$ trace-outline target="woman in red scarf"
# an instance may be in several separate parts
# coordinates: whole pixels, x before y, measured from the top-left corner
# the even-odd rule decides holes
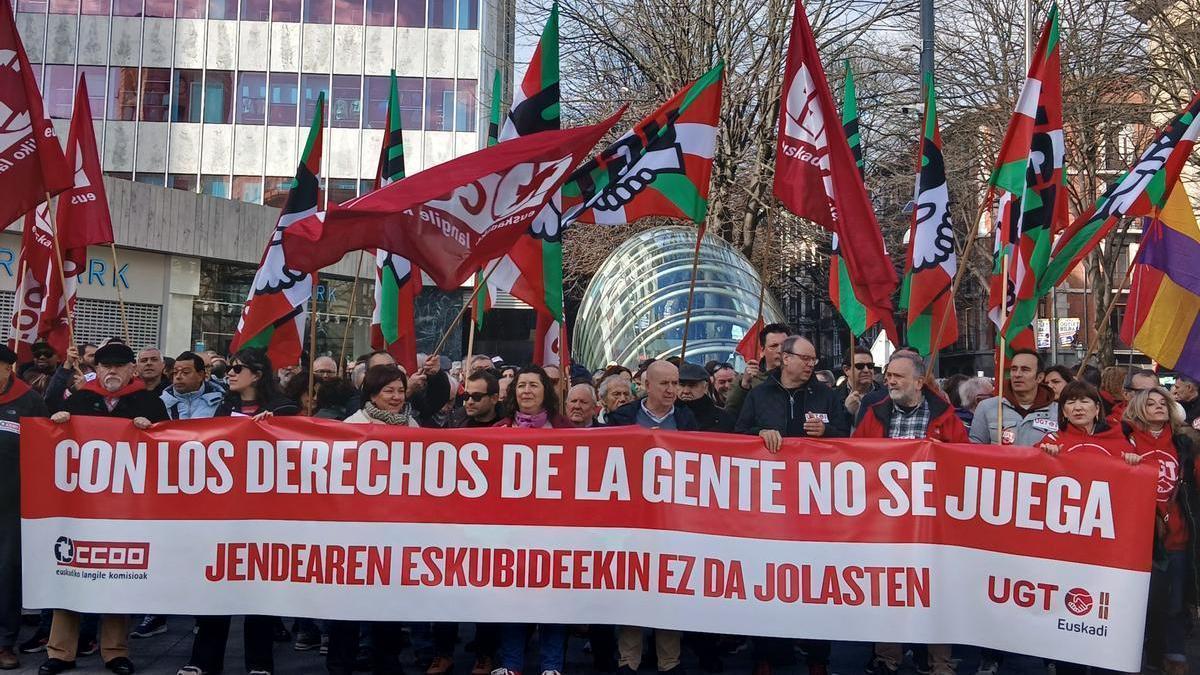
[[[1076,452],[1095,452],[1108,455],[1114,454],[1110,448],[1115,445],[1123,449],[1129,444],[1120,429],[1111,427],[1104,421],[1104,404],[1099,391],[1087,382],[1075,380],[1063,387],[1059,397],[1059,430],[1046,436],[1040,446],[1046,453],[1054,456]],[[1130,464],[1138,463],[1130,457],[1125,457]],[[1094,442],[1099,440],[1106,441],[1103,446]]]
[[[1188,606],[1196,604],[1197,580],[1194,551],[1194,522],[1193,511],[1195,496],[1194,457],[1191,439],[1176,431],[1184,425],[1182,415],[1165,388],[1157,386],[1135,393],[1124,412],[1123,430],[1134,447],[1132,456],[1139,461],[1153,461],[1158,463],[1156,524],[1145,652],[1146,663],[1151,666],[1161,666],[1167,675],[1181,675],[1188,672],[1186,654],[1189,617]]]

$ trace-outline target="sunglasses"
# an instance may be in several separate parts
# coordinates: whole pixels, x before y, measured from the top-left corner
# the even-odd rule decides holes
[[[487,398],[497,394],[483,393],[469,393],[464,395],[464,398],[477,403],[482,401]]]
[[[51,351],[36,351],[38,352],[33,352],[33,356],[36,358],[52,358],[55,354]]]
[[[254,367],[242,364],[236,364],[229,367],[228,370],[231,373],[237,375],[242,373],[243,371],[248,370],[254,373],[260,372]]]
[[[853,364],[853,368],[860,370],[870,370],[874,368],[874,364],[867,363],[857,364]]]

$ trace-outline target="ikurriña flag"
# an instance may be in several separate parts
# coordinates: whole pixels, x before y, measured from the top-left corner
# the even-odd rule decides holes
[[[989,201],[995,224],[994,258],[989,297],[989,314],[1010,355],[1014,349],[1034,347],[1032,323],[1037,311],[1037,302],[1050,288],[1044,285],[1053,234],[1065,228],[1069,217],[1064,175],[1065,147],[1064,138],[1058,12],[1057,6],[1052,4],[989,181]]]
[[[867,308],[877,314],[893,340],[897,334],[892,314],[892,295],[898,285],[895,270],[885,250],[879,225],[834,104],[803,3],[797,0],[785,70],[780,111],[774,182],[774,193],[792,214],[817,223],[838,236],[842,255],[857,296]]]
[[[1122,341],[1148,355],[1164,366],[1200,379],[1200,231],[1195,212],[1185,189],[1181,186],[1171,192],[1156,222],[1149,219],[1135,261],[1121,334]]]
[[[1200,134],[1200,91],[1197,91],[1187,106],[1164,127],[1134,165],[1111,184],[1091,209],[1079,216],[1055,243],[1049,265],[1039,290],[1044,293],[1062,281],[1080,261],[1104,239],[1120,218],[1152,216],[1162,208],[1174,188]]]
[[[724,64],[720,63],[684,88],[576,172],[563,190],[564,223],[576,222],[612,225],[631,223],[645,217],[658,216],[688,219],[700,224],[705,218],[719,122]]]
[[[849,271],[841,255],[840,244],[837,234],[832,234],[828,285],[831,303],[846,322],[853,335],[858,338],[871,327],[879,323],[879,318],[858,299],[854,286],[850,279]],[[865,182],[865,167],[857,104],[856,86],[850,62],[845,60],[846,75],[843,93],[842,125],[858,171]]]
[[[281,214],[264,251],[231,346],[231,352],[248,346],[266,350],[273,366],[287,366],[299,363],[302,354],[309,304],[316,281],[312,274],[323,266],[301,270],[285,248],[285,234],[304,219],[317,213],[320,194],[319,172],[321,163],[324,119],[324,93],[318,96],[315,113],[297,171]]]
[[[528,228],[530,223],[595,144],[620,119],[620,112],[598,124],[559,131],[544,132],[500,144],[442,163],[343,204],[332,206],[323,216],[311,215],[284,231],[282,248],[290,268],[309,273],[339,261],[347,252],[380,248],[403,254],[444,290],[454,290],[488,261],[505,254]]]
[[[907,310],[908,342],[924,357],[955,342],[958,336],[957,318],[952,295],[952,284],[957,268],[953,229],[949,209],[949,194],[936,109],[936,98],[932,73],[926,73],[924,80],[925,101],[915,196],[915,207],[912,216],[905,276],[901,294],[901,307]]]
[[[410,373],[415,373],[417,368],[417,351],[415,325],[415,299],[421,290],[421,273],[405,256],[380,249],[376,249],[376,281],[374,295],[375,304],[371,323],[371,343],[373,348],[387,351]],[[396,76],[393,69],[391,76],[386,128],[384,132],[377,173],[376,188],[386,186],[405,177],[405,169],[401,117]]]
[[[0,227],[6,227],[41,203],[72,186],[72,177],[51,123],[45,116],[40,92],[14,20],[13,7],[8,0],[0,0],[0,192],[4,197],[0,205]]]

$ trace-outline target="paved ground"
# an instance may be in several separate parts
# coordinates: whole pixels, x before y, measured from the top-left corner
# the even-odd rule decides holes
[[[187,662],[192,642],[192,620],[184,617],[172,617],[169,632],[151,638],[131,641],[132,657],[141,674],[172,675]],[[316,651],[296,652],[290,643],[277,643],[275,650],[276,674],[320,674],[325,672],[324,659]],[[860,675],[869,656],[869,644],[841,642],[834,645],[831,672],[840,675]],[[568,645],[566,675],[594,675],[591,656],[586,650],[586,639],[572,636]],[[1009,657],[1001,671],[1003,675],[1045,675],[1046,669],[1040,658]],[[243,672],[240,620],[235,620],[229,643],[226,673],[233,675]],[[744,647],[724,657],[726,675],[749,675],[753,666],[750,649]],[[452,675],[469,675],[473,657],[463,650],[473,631],[469,625],[464,625]],[[960,660],[958,671],[965,675],[975,674],[980,650],[970,647],[955,647],[955,657]],[[98,655],[80,657],[75,673],[86,674],[106,673]],[[23,654],[21,668],[13,673],[34,674],[46,655],[42,654]],[[693,652],[685,647],[682,665],[688,675],[704,675]],[[425,669],[416,667],[414,649],[408,648],[401,656],[407,672],[418,675]],[[1200,639],[1191,642],[1191,672],[1200,675]],[[777,675],[801,675],[806,669],[799,666],[777,670]],[[642,673],[653,673],[653,659],[643,662]],[[917,671],[908,663],[901,675],[914,675]],[[22,640],[34,631],[28,627],[22,634]],[[803,665],[803,656],[798,654],[799,662]],[[535,664],[531,654],[530,665]]]

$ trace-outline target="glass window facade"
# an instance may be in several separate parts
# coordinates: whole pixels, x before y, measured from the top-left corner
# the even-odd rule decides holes
[[[299,125],[306,128],[310,126],[316,113],[318,99],[321,93],[325,93],[326,108],[325,115],[327,121],[329,116],[329,96],[330,76],[322,74],[302,74],[301,79],[302,106]]]
[[[293,179],[292,177],[280,176],[267,176],[264,181],[263,204],[277,208],[283,207],[290,189]]]
[[[240,72],[238,78],[237,124],[261,124],[265,121],[266,115],[267,88],[266,73],[256,72]]]
[[[70,119],[73,111],[73,102],[75,86],[74,79],[75,66],[48,64],[45,69],[42,88],[46,114],[53,119]]]
[[[292,126],[297,123],[299,92],[299,76],[294,73],[271,73],[269,80],[270,84],[269,93],[269,123],[273,125]]]
[[[301,0],[273,0],[271,8],[271,16],[273,21],[296,22],[300,22],[302,17],[302,4]]]
[[[144,12],[146,17],[170,18],[174,16],[175,10],[175,0],[145,0],[145,7]]]
[[[478,93],[477,88],[477,81],[461,79],[457,81],[457,88],[455,100],[455,129],[460,132],[472,132],[476,131]]]
[[[364,0],[334,0],[334,15],[335,23],[345,25],[362,25],[364,21]]]
[[[138,67],[110,67],[109,72],[108,103],[108,113],[107,118],[111,120],[132,121],[136,119],[137,112],[138,86]]]
[[[393,26],[395,21],[396,5],[396,0],[366,0],[366,25],[373,26]]]
[[[227,124],[233,122],[234,97],[233,72],[229,71],[217,71],[211,70],[206,72],[204,91],[204,110],[203,121],[207,123],[223,123]]]
[[[208,0],[208,19],[213,19],[232,20],[238,18],[238,0]]]
[[[176,70],[173,95],[171,120],[175,122],[184,122],[197,123],[201,121],[201,109],[203,82],[202,72],[198,70]]]
[[[200,192],[207,195],[226,198],[230,196],[230,180],[229,176],[203,175],[200,178]]]
[[[176,7],[176,16],[180,18],[201,19],[205,18],[206,8],[206,2],[203,0],[178,0]]]
[[[143,4],[142,0],[113,0],[112,7],[112,13],[114,16],[135,17],[142,16],[143,10]]]
[[[454,28],[456,24],[456,5],[455,0],[428,0],[428,28]]]
[[[92,15],[107,16],[111,10],[111,0],[82,0],[81,12],[85,15]]]
[[[241,0],[239,15],[242,20],[263,21],[269,20],[270,16],[270,0]]]
[[[234,176],[232,182],[232,191],[231,198],[244,202],[255,203],[262,203],[263,197],[263,181],[261,177],[257,176]]]
[[[426,82],[427,88],[425,114],[426,129],[436,131],[453,131],[454,93],[454,79],[428,78]]]
[[[77,68],[78,78],[82,79],[87,85],[90,111],[94,121],[103,120],[105,112],[105,76],[106,68],[102,66],[81,66]]]
[[[651,229],[635,235],[616,248],[601,265],[587,288],[577,316],[573,346],[574,354],[582,363],[592,366],[612,362],[635,367],[641,358],[664,358],[678,354],[682,342],[696,229],[673,226]],[[737,343],[758,316],[760,280],[750,262],[723,239],[707,235],[702,242],[688,341],[688,359],[702,364],[708,360],[730,361]],[[762,305],[765,322],[781,321],[782,312],[769,296]]]
[[[53,14],[63,14],[72,15],[77,13],[79,8],[79,0],[50,0],[49,5],[49,12]]]
[[[171,73],[170,69],[150,68],[142,68],[141,106],[141,121],[152,122],[166,122],[170,101]]]
[[[425,0],[397,0],[396,15],[396,27],[425,27],[426,23],[426,13]]]
[[[361,108],[361,78],[356,75],[334,75],[332,82],[332,92],[330,110],[331,126],[338,128],[358,128],[359,124]]]
[[[333,7],[332,0],[303,0],[303,14],[305,23],[326,24],[331,23],[332,19],[332,11]]]

